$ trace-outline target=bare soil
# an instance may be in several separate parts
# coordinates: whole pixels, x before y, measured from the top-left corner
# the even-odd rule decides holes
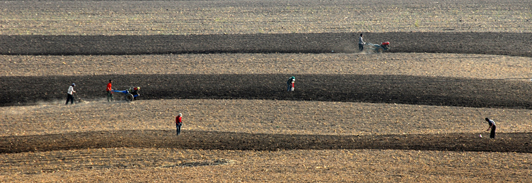
[[[0,54],[9,55],[121,55],[156,54],[207,53],[340,53],[354,53],[358,43],[359,32],[349,33],[310,33],[288,34],[274,34],[190,35],[162,35],[140,36],[128,35],[106,36],[60,36],[26,35],[22,36],[8,35],[0,35]],[[489,54],[523,56],[532,57],[532,46],[528,40],[532,39],[532,33],[495,33],[461,32],[457,33],[435,32],[388,32],[386,33],[366,33],[365,38],[367,42],[379,43],[386,41],[391,42],[391,49],[387,52],[417,52],[440,53]]]
[[[312,74],[333,75],[355,74],[364,75],[404,75],[426,77],[451,77],[475,79],[486,79],[528,81],[532,76],[532,57],[525,57],[479,54],[418,53],[371,54],[362,51],[361,53],[321,54],[300,54],[296,53],[286,54],[178,54],[152,55],[104,55],[80,56],[76,55],[64,56],[57,56],[43,55],[39,56],[25,55],[0,55],[4,69],[0,71],[0,76],[44,76],[52,74],[56,76],[116,75],[140,74],[145,75],[219,75],[242,74],[248,75],[253,74],[284,74],[288,75],[299,74],[308,75]],[[117,81],[116,86],[124,87]]]
[[[137,75],[133,74],[122,76],[116,75],[90,76],[13,77],[3,77],[0,86],[5,89],[0,93],[3,97],[1,101],[4,106],[22,103],[33,103],[39,101],[48,101],[65,97],[64,91],[56,90],[74,81],[84,93],[78,96],[86,100],[99,98],[105,95],[105,91],[101,91],[110,77],[122,85],[131,86],[141,86],[141,95],[143,99],[252,99],[326,101],[385,103],[396,103],[422,105],[457,106],[472,107],[532,108],[532,97],[529,92],[532,86],[529,81],[466,79],[462,78],[422,77],[393,75],[382,76],[380,75],[295,75],[298,81],[297,88],[298,92],[285,92],[286,85],[284,80],[289,76],[285,74],[267,75],[258,74],[254,75],[235,74],[231,75]],[[122,94],[116,92],[117,98],[123,98]]]
[[[530,3],[525,0],[508,0],[503,2],[496,0],[454,0],[440,1],[410,0],[406,1],[388,0],[369,1],[363,0],[340,0],[324,1],[302,0],[252,1],[242,0],[206,1],[185,1],[179,0],[157,1],[69,1],[45,0],[47,1],[4,1],[2,5],[0,34],[5,35],[169,35],[258,34],[326,33],[371,32],[494,32],[532,33],[532,17]]]
[[[157,131],[150,130],[132,131],[120,131],[109,131],[46,135],[5,137],[1,139],[0,153],[17,153],[31,151],[45,151],[96,148],[132,147],[143,148],[170,148],[216,150],[243,150],[264,151],[310,149],[318,150],[329,149],[389,149],[412,150],[477,151],[500,152],[513,152],[528,153],[532,152],[531,133],[507,133],[499,134],[496,140],[486,140],[481,138],[476,134],[457,134],[453,133],[439,134],[385,135],[345,136],[321,135],[298,135],[233,133],[229,132],[203,131],[188,131],[177,139],[175,130]]]
[[[327,2],[287,1],[264,2],[232,1],[199,2],[195,1],[140,2],[67,2],[49,1],[37,2],[7,1],[1,14],[0,43],[0,97],[0,180],[7,182],[43,181],[100,182],[174,181],[193,182],[266,182],[270,181],[305,182],[459,182],[502,181],[529,182],[531,153],[530,70],[530,7],[526,1],[515,0],[510,2],[468,0],[443,2],[409,1],[340,1]],[[142,87],[140,100],[129,103],[121,101],[107,102],[103,90],[108,79],[113,79],[118,90],[134,85]],[[393,46],[389,53],[356,52],[356,34],[366,31],[366,41],[391,41]],[[73,82],[77,83],[78,97],[85,100],[74,105],[63,105],[66,86]],[[494,118],[498,126],[497,138],[489,140],[485,117]],[[183,113],[185,123],[181,136],[175,136],[173,120],[177,113]],[[295,92],[285,92],[285,82],[293,74],[297,79]]]
[[[185,182],[236,181],[249,182],[282,180],[288,182],[300,181],[309,182],[346,182],[359,181],[370,182],[425,181],[446,182],[450,181],[461,182],[481,181],[485,180],[496,181],[529,181],[530,153],[492,153],[437,151],[360,150],[321,150],[257,151],[209,150],[193,150],[170,148],[105,148],[103,149],[87,149],[71,151],[66,150],[30,153],[5,154],[0,160],[4,164],[12,165],[7,167],[1,167],[3,173],[11,173],[11,176],[1,175],[7,181],[25,181],[30,180],[80,182],[142,182],[146,181]],[[509,171],[493,171],[493,169],[500,170],[511,170]]]

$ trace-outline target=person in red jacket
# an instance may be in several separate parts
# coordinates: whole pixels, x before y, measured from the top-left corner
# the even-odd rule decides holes
[[[107,92],[107,98],[108,102],[113,101],[114,97],[113,99],[112,84],[112,80],[109,80],[109,84],[108,82],[106,90]]]
[[[295,78],[293,75],[292,78],[291,76],[287,82],[287,91],[294,91],[295,83]]]
[[[177,117],[176,115],[176,130],[178,136],[180,133],[181,128],[182,124],[182,115],[180,112]]]

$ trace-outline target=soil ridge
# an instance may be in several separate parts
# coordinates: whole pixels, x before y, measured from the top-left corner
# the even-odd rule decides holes
[[[120,35],[114,36],[96,35],[86,36],[64,35],[0,35],[0,54],[7,55],[129,55],[152,54],[186,54],[195,53],[199,54],[212,53],[339,53],[351,53],[358,49],[358,33],[292,33],[290,34],[224,34],[202,35]],[[390,41],[391,45],[389,52],[412,52],[445,53],[484,54],[523,56],[532,57],[532,47],[529,42],[532,38],[532,33],[456,32],[388,32],[386,33],[364,33],[366,41],[376,43]]]
[[[106,98],[105,87],[108,80],[112,77],[116,89],[123,90],[132,87],[141,87],[139,100],[176,99],[253,99],[311,101],[365,102],[370,103],[390,103],[422,105],[472,107],[487,108],[509,108],[532,109],[532,93],[522,91],[532,91],[532,86],[529,82],[512,80],[414,76],[398,75],[326,75],[316,74],[296,75],[295,92],[286,92],[286,85],[287,75],[279,74],[180,74],[158,75],[106,75],[84,76],[28,76],[0,77],[0,106],[29,105],[40,102],[61,100],[66,98],[66,89],[72,83],[76,83],[77,97],[84,100]],[[115,99],[123,99],[126,95],[119,93],[115,93]]]
[[[22,136],[6,136],[0,137],[0,153],[13,153],[95,148],[133,147],[138,148],[170,148],[216,150],[244,150],[267,151],[305,149],[310,150],[337,149],[387,149],[410,150],[451,151],[475,151],[532,153],[532,133],[528,132],[516,133],[498,133],[496,139],[482,138],[477,134],[471,133],[425,134],[401,134],[379,135],[303,135],[281,134],[259,134],[210,131],[185,131],[177,137],[174,130],[123,130],[121,131],[97,131],[57,134]]]

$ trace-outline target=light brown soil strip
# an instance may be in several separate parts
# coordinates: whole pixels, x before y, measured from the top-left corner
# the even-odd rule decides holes
[[[462,77],[466,78],[528,80],[532,77],[532,57],[522,57],[480,54],[453,54],[431,53],[395,53],[373,54],[348,53],[338,54],[303,54],[295,53],[293,54],[182,54],[176,55],[172,54],[158,55],[134,55],[48,56],[12,55],[0,55],[0,67],[5,68],[0,71],[0,76],[72,76],[105,75],[152,74],[285,74],[289,75],[298,74],[339,74],[382,75],[403,75],[441,77]]]
[[[244,182],[255,182],[259,180],[267,182],[278,182],[278,180],[292,180],[302,182],[350,182],[354,180],[366,182],[401,182],[405,181],[410,182],[481,182],[497,180],[502,180],[512,182],[522,182],[529,179],[531,153],[499,153],[477,152],[436,151],[374,150],[349,150],[310,150],[250,151],[194,150],[170,148],[100,148],[98,149],[89,149],[0,154],[0,182],[7,182],[61,182],[133,182],[152,182],[156,180],[176,180],[177,176],[181,182],[205,182],[205,177],[210,177],[209,182],[224,182],[228,180],[240,180]],[[213,164],[224,160],[230,160],[228,165],[188,167],[179,165]]]
[[[7,1],[1,5],[3,9],[0,14],[3,20],[0,33],[6,35],[157,35],[222,34],[279,33],[361,32],[431,32],[436,31],[459,32],[532,32],[530,11],[530,2],[525,0],[457,0],[441,1],[411,0],[381,0],[377,1],[355,0],[316,1],[300,0],[260,1],[234,0],[184,1],[130,1],[126,4],[119,1],[68,1],[49,0],[47,1]]]

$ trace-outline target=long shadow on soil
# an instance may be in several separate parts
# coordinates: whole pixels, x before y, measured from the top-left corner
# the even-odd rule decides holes
[[[110,36],[96,35],[92,36],[30,35],[0,35],[0,54],[7,55],[120,55],[201,53],[321,53],[342,52],[353,52],[358,49],[358,33],[314,33],[294,34],[245,34],[223,35],[161,35],[139,36]],[[485,54],[525,56],[532,57],[532,48],[530,44],[532,33],[484,33],[462,32],[390,32],[388,33],[365,33],[365,40],[369,42],[378,43],[385,41],[391,41],[391,52],[417,52]]]
[[[275,134],[258,134],[223,132],[191,131],[186,131],[177,137],[174,130],[127,130],[125,131],[104,131],[28,136],[14,136],[0,137],[0,153],[15,153],[33,151],[44,151],[78,149],[95,148],[133,147],[140,148],[170,148],[193,149],[222,150],[247,150],[270,151],[280,150],[311,149],[319,150],[326,149],[390,149],[413,150],[462,151],[514,152],[532,153],[532,133],[506,133],[498,134],[497,139],[481,138],[476,134],[428,134],[394,135],[343,136],[331,135],[297,135]]]
[[[391,75],[296,75],[296,91],[287,93],[285,83],[289,75],[264,74],[256,75],[249,74],[199,75],[178,75],[113,75],[79,76],[16,77],[0,77],[0,106],[23,105],[30,105],[35,102],[44,101],[65,100],[67,88],[72,82],[76,83],[77,96],[85,100],[106,98],[105,87],[109,79],[113,79],[115,89],[125,89],[129,86],[140,86],[141,90],[139,100],[162,99],[255,99],[356,102],[383,103],[394,103],[424,105],[477,107],[500,108],[532,108],[532,87],[530,82],[511,80],[499,80],[434,77]],[[120,93],[115,93],[115,98],[120,99],[125,96]]]

